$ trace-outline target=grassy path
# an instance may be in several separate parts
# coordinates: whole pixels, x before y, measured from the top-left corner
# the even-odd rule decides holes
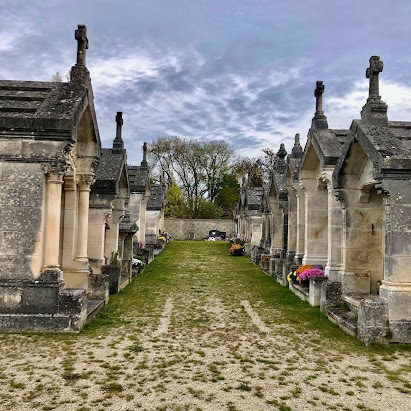
[[[227,243],[199,242],[171,242],[146,270],[118,295],[110,299],[110,303],[80,335],[0,335],[0,410],[107,410],[313,410],[407,410],[411,408],[411,357],[409,347],[402,346],[366,348],[328,321],[318,310],[302,302],[290,292],[265,275],[246,258],[229,256]]]

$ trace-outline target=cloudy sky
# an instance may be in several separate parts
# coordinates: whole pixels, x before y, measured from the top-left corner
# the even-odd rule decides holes
[[[123,132],[130,164],[140,163],[142,143],[160,136],[177,135],[198,139],[226,139],[242,155],[259,155],[262,148],[269,147],[276,150],[283,141],[290,150],[295,134],[300,132],[303,144],[315,109],[314,89],[316,80],[323,80],[325,85],[324,108],[330,128],[348,128],[353,118],[358,118],[369,91],[365,73],[370,55],[379,55],[384,62],[384,70],[380,77],[382,99],[389,105],[389,120],[411,120],[411,0],[403,0],[99,0],[0,0],[0,79],[50,81],[53,74],[60,71],[63,78],[75,61],[76,51],[74,31],[78,24],[87,24],[89,47],[87,54],[87,65],[91,73],[100,132],[104,148],[110,146],[115,134],[114,118],[117,111],[123,111],[124,125]]]

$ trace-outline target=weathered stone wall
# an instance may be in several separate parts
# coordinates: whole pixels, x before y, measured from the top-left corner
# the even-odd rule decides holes
[[[194,240],[202,240],[209,237],[209,230],[217,230],[226,232],[227,238],[234,237],[234,224],[232,220],[214,219],[176,219],[166,218],[164,224],[165,230],[175,240],[190,240],[190,232],[194,231]]]
[[[10,278],[17,279],[30,279],[39,275],[42,263],[41,258],[41,231],[44,181],[44,173],[41,168],[41,164],[10,162],[0,162],[0,242],[0,279],[6,279]]]

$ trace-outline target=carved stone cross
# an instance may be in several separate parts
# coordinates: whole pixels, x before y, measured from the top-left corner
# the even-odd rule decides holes
[[[147,160],[147,144],[148,143],[144,142],[143,147],[143,162],[145,162],[146,164]]]
[[[88,49],[88,44],[89,46],[87,35],[87,27],[84,25],[78,25],[78,29],[76,30],[75,31],[75,39],[76,39],[78,43],[77,52],[77,61],[76,65],[79,66],[85,66],[86,64],[86,49]]]
[[[322,94],[324,93],[325,88],[323,84],[323,81],[317,81],[316,84],[316,88],[314,91],[314,95],[316,98],[316,115],[319,114],[323,114],[322,98]]]
[[[369,80],[369,97],[375,96],[375,97],[379,96],[379,73],[383,71],[383,62],[381,61],[379,56],[372,56],[369,61],[370,65],[366,71],[366,76]]]
[[[122,127],[123,123],[122,112],[117,112],[117,114],[115,118],[117,124],[116,135],[116,139],[120,139],[121,141],[122,135]]]

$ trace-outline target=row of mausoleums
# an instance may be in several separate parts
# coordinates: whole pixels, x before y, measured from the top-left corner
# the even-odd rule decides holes
[[[315,92],[316,109],[304,151],[300,145],[298,134],[291,154],[287,154],[282,144],[279,151],[269,187],[243,187],[235,213],[235,220],[238,236],[248,242],[247,246],[255,264],[260,264],[281,283],[290,287],[294,292],[314,305],[319,305],[325,314],[349,333],[356,335],[365,342],[411,342],[411,122],[387,121],[387,107],[379,95],[378,76],[384,66],[378,57],[372,57],[366,75],[370,82],[369,97],[361,112],[361,119],[353,121],[348,130],[330,130],[322,108],[323,83],[318,81]],[[325,277],[311,277],[309,288],[287,282],[287,275],[301,265],[323,266]]]
[[[0,81],[0,203],[1,207],[0,258],[0,331],[78,331],[108,299],[109,293],[116,293],[131,280],[133,259],[136,254],[145,255],[147,263],[152,259],[155,248],[161,248],[164,242],[160,238],[164,222],[165,188],[163,184],[150,185],[149,170],[146,158],[147,148],[144,144],[144,157],[140,167],[128,166],[126,152],[122,138],[122,113],[116,115],[117,132],[112,148],[102,149],[94,106],[90,76],[85,64],[85,55],[88,44],[85,26],[79,26],[74,35],[78,43],[77,64],[71,68],[71,82]]]

